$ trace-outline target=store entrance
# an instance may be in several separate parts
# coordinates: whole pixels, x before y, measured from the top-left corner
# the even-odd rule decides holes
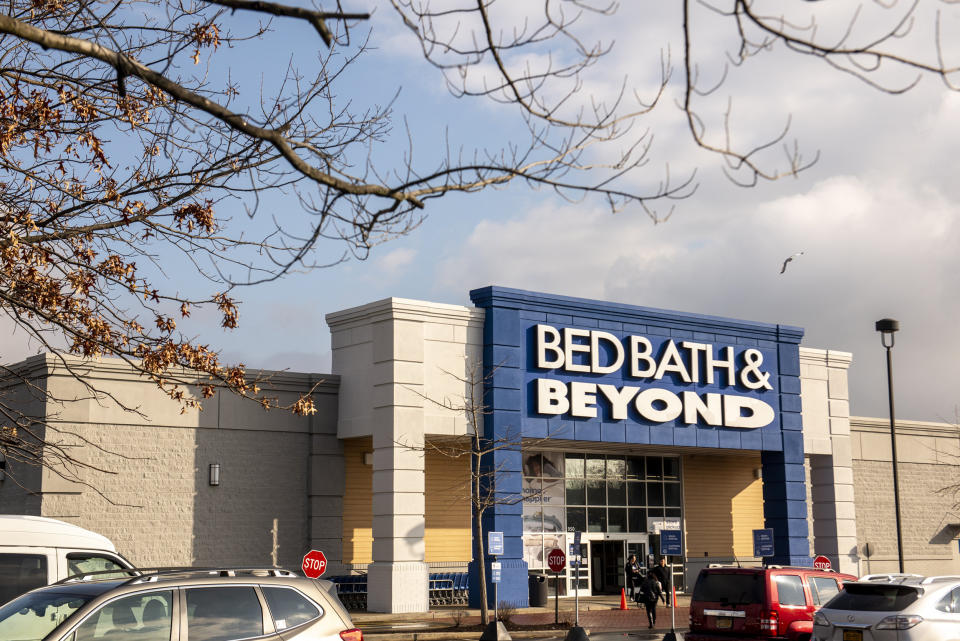
[[[592,562],[592,594],[619,594],[625,583],[626,542],[621,539],[616,541],[594,541],[591,546]]]

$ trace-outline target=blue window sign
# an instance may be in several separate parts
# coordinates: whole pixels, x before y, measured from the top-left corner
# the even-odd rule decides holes
[[[504,543],[503,532],[491,531],[488,534],[488,546],[487,553],[492,556],[500,556],[504,554]]]
[[[774,543],[774,531],[770,528],[765,529],[757,529],[753,530],[754,557],[767,557],[774,556],[775,552]]]
[[[569,566],[572,568],[577,568],[581,567],[581,561],[580,557],[581,553],[581,539],[582,531],[575,531],[573,534],[573,541],[570,545],[568,560]]]
[[[682,535],[682,530],[661,530],[660,535],[660,554],[664,556],[683,556]]]

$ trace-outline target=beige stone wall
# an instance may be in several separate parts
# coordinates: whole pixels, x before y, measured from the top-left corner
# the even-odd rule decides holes
[[[9,383],[0,382],[0,403],[25,416],[40,417],[45,413],[46,361],[45,356],[34,356],[11,368],[15,372],[15,376],[11,376]],[[41,472],[39,468],[27,465],[11,457],[6,463],[5,477],[0,484],[0,514],[23,514],[36,515],[40,513],[41,505],[40,497],[25,490],[39,489],[41,485]],[[34,425],[30,429],[42,437],[44,431],[42,426]],[[29,385],[22,384],[22,380],[29,381]]]
[[[29,487],[39,487],[39,470],[31,467],[17,466],[15,462],[10,462],[15,468],[16,477],[8,476],[0,485],[0,514],[21,514],[36,515],[40,513],[41,507],[40,496],[27,493],[20,484]]]
[[[69,426],[76,433],[101,446],[103,450],[87,448],[86,462],[115,473],[90,472],[84,478],[101,493],[85,487],[79,491],[44,492],[42,515],[65,520],[105,535],[135,564],[148,567],[171,565],[262,565],[271,563],[273,518],[278,520],[279,564],[296,568],[307,544],[307,498],[306,494],[308,433],[298,433],[98,424]],[[210,463],[221,464],[221,485],[212,488],[208,481]],[[132,458],[124,460],[106,452],[124,453]]]
[[[324,426],[336,429],[335,403],[324,402],[336,393],[336,379],[322,383],[314,394],[322,411],[314,417],[298,417],[281,410],[265,411],[253,402],[223,393],[206,402],[203,411],[183,410],[149,382],[137,378],[118,361],[103,361],[91,365],[78,360],[73,363],[96,392],[79,382],[50,357],[40,357],[46,370],[48,438],[77,446],[71,452],[90,467],[78,469],[82,482],[69,482],[48,469],[35,481],[39,504],[16,510],[65,520],[105,535],[115,543],[119,551],[139,566],[192,565],[270,565],[272,560],[274,519],[276,523],[279,564],[296,568],[311,542],[311,459],[316,436]],[[265,386],[285,404],[323,379],[316,375],[276,374]],[[209,465],[221,465],[220,486],[209,485]]]
[[[341,440],[372,437],[371,506],[372,561],[368,565],[368,610],[376,612],[418,612],[428,609],[428,566],[427,537],[427,477],[422,449],[430,436],[462,436],[471,429],[462,410],[465,398],[470,396],[470,376],[476,374],[473,387],[480,388],[483,311],[474,308],[392,298],[326,315],[331,332],[333,370],[342,377],[337,435]],[[345,523],[355,534],[353,542],[353,560],[364,557],[364,524]],[[444,551],[435,547],[441,563],[460,556],[457,545]],[[443,522],[439,528],[459,529]]]
[[[897,421],[897,449],[905,571],[923,574],[960,573],[960,557],[957,538],[960,533],[960,497],[943,489],[960,481],[960,460],[957,448],[960,430],[948,424]],[[861,573],[897,571],[897,556],[889,423],[881,419],[854,418],[852,422],[853,464],[856,493],[857,532]],[[867,559],[863,547],[869,542],[874,551]]]
[[[453,436],[466,434],[468,429],[464,414],[443,406],[444,402],[459,405],[471,394],[463,381],[470,378],[473,367],[481,359],[483,311],[475,308],[392,298],[327,315],[326,319],[331,331],[333,370],[344,380],[340,390],[338,435],[342,438],[371,436],[382,424],[377,417],[385,412],[401,433],[408,431],[415,440],[424,434]]]

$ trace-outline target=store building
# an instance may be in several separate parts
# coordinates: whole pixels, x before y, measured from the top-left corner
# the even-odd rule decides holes
[[[498,502],[485,511],[483,530],[505,533],[499,600],[526,606],[528,572],[543,570],[545,554],[554,547],[569,548],[573,531],[582,531],[580,593],[620,592],[626,555],[657,553],[659,530],[682,528],[684,555],[670,558],[678,589],[690,585],[700,568],[711,562],[759,563],[753,555],[752,530],[773,528],[776,554],[767,563],[810,565],[811,554],[824,554],[844,573],[895,569],[889,470],[889,437],[884,451],[881,420],[850,419],[847,386],[848,353],[801,347],[803,331],[795,327],[705,316],[487,286],[471,292],[472,307],[391,298],[329,315],[334,374],[279,374],[273,380],[279,394],[293,394],[315,387],[319,413],[309,419],[249,409],[238,399],[219,396],[215,407],[187,414],[116,364],[92,364],[86,377],[122,398],[138,398],[147,420],[116,408],[110,399],[91,400],[53,358],[37,357],[21,363],[60,403],[43,409],[65,428],[115,451],[136,451],[143,456],[112,475],[91,476],[91,484],[129,505],[109,505],[95,492],[47,473],[32,480],[41,492],[30,497],[8,483],[0,484],[0,510],[64,518],[109,536],[132,561],[145,565],[266,563],[275,555],[281,565],[296,566],[307,548],[323,548],[334,573],[367,572],[370,611],[426,611],[429,572],[469,570],[477,582],[471,529],[469,439],[475,421],[498,447],[480,467],[496,478]],[[907,545],[908,569],[960,567],[956,539],[960,526],[929,474],[957,470],[957,429],[946,424],[909,424],[899,439],[915,440],[900,477],[912,479],[911,492],[925,497],[904,506],[920,525]],[[208,468],[220,464],[221,485],[209,485]],[[573,594],[574,576],[561,575],[560,592]],[[95,450],[87,455],[109,468],[109,455]]]

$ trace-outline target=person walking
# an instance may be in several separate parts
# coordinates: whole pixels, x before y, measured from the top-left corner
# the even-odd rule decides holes
[[[630,555],[627,562],[626,569],[626,584],[629,590],[631,599],[638,602],[637,595],[638,591],[643,575],[640,565],[635,555]]]
[[[671,568],[667,566],[665,557],[661,555],[658,565],[654,567],[652,571],[662,587],[661,597],[668,608],[672,607],[672,600],[667,597],[671,594],[672,575]]]
[[[656,609],[658,601],[662,593],[660,585],[653,571],[649,571],[640,586],[639,594],[641,602],[645,605],[649,628],[654,629],[656,622]]]

